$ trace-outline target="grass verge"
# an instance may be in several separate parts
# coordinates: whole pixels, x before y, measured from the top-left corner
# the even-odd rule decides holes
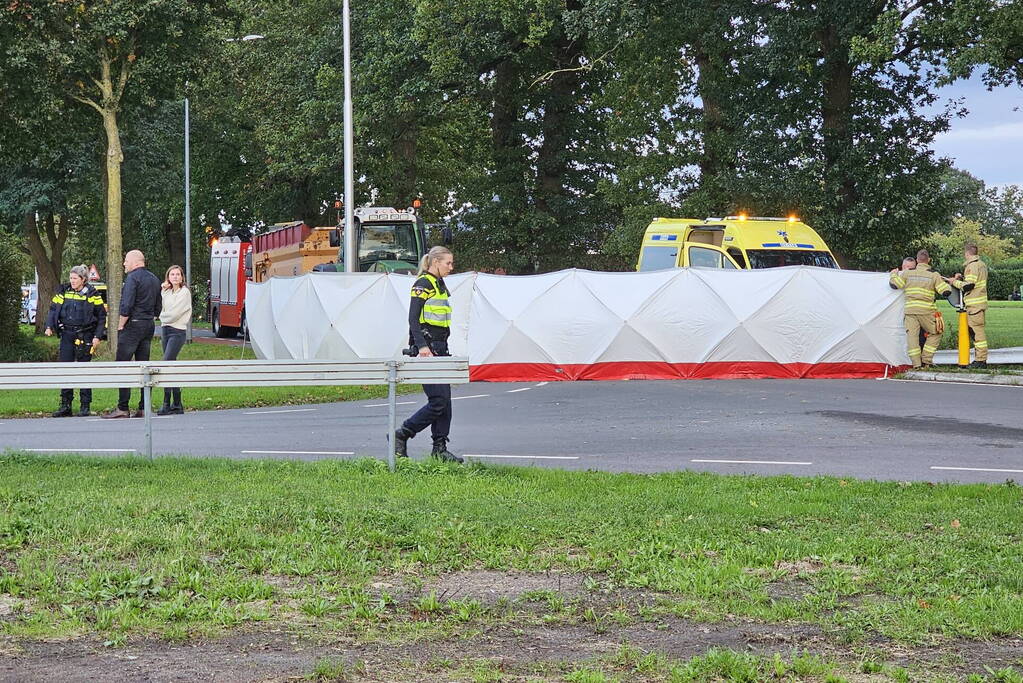
[[[601,629],[674,619],[711,623],[732,620],[774,624],[808,624],[840,644],[888,641],[914,644],[1023,635],[1023,571],[1019,524],[1023,499],[1019,486],[860,482],[825,478],[726,476],[688,472],[642,475],[407,462],[392,476],[379,461],[290,462],[120,458],[38,457],[10,452],[0,456],[0,601],[10,614],[0,620],[0,635],[36,638],[97,635],[111,645],[139,635],[183,639],[262,620],[349,634],[356,638],[411,640],[521,621],[524,605],[534,624]],[[551,572],[556,577],[580,576],[578,595],[539,589],[494,602],[472,588],[471,572],[484,572],[489,587],[496,572]],[[437,589],[436,578],[459,572],[455,590]]]
[[[183,401],[187,409],[196,410],[293,405],[379,398],[387,396],[387,386],[329,386],[325,387],[206,388],[183,391]],[[59,402],[59,390],[26,390],[22,391],[0,391],[0,417],[40,417],[48,415],[55,410]],[[179,360],[235,360],[255,358],[251,347],[196,342],[184,346],[179,355]],[[93,392],[92,411],[97,412],[114,409],[117,402],[117,390],[101,389]],[[416,393],[422,390],[419,385],[398,385],[398,394]],[[151,358],[158,359],[163,355],[158,337],[152,343]],[[109,350],[105,348],[95,359],[108,361],[113,360]],[[56,338],[39,337],[43,343],[56,347]],[[156,390],[153,401],[158,404],[162,399],[162,392]],[[133,406],[137,401],[138,391],[133,394]],[[76,405],[79,396],[76,390]]]
[[[987,313],[985,327],[991,349],[1023,346],[1023,302],[991,301]],[[946,327],[940,349],[956,349],[958,341],[958,313],[942,298],[937,305],[943,316]]]

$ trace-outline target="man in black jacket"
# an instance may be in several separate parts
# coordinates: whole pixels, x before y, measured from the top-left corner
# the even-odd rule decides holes
[[[155,328],[154,320],[159,316],[162,308],[161,281],[145,267],[145,257],[140,250],[131,250],[126,255],[123,263],[126,274],[120,301],[118,329],[119,333],[115,359],[119,361],[131,360],[148,361]],[[129,409],[131,388],[120,388],[117,409],[103,417],[110,418],[141,417],[144,406],[144,396],[140,393],[139,410],[133,413]]]

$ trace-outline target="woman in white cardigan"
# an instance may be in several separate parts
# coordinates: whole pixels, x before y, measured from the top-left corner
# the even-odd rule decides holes
[[[162,324],[161,337],[163,352],[163,360],[176,360],[185,340],[187,327],[192,315],[192,303],[191,294],[184,280],[183,268],[173,264],[167,271],[162,287],[162,308],[160,319]],[[180,388],[164,388],[163,406],[157,411],[157,415],[167,415],[184,414]]]

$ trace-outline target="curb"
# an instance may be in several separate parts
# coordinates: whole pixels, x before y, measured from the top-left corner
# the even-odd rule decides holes
[[[1023,374],[1013,375],[1001,375],[977,373],[954,373],[927,371],[907,371],[901,377],[905,379],[944,382],[987,384],[1010,386],[1023,386]]]

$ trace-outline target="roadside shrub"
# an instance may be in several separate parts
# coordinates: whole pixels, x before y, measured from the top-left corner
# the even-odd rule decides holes
[[[21,279],[25,266],[25,258],[19,247],[15,238],[0,231],[0,348],[13,344],[19,333],[19,316],[21,308]]]
[[[56,346],[45,344],[35,338],[33,334],[19,331],[15,325],[15,330],[12,340],[0,346],[0,362],[47,362],[56,360]]]
[[[1011,291],[1019,291],[1020,286],[1023,285],[1023,269],[1009,270],[1007,269],[989,270],[988,287],[988,298],[994,300],[1008,300]]]

